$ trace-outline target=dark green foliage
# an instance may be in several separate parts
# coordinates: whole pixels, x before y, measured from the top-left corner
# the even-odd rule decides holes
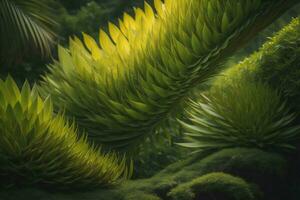
[[[148,178],[152,176],[169,165],[180,160],[185,158],[186,155],[189,151],[186,149],[180,147],[174,143],[182,141],[182,135],[180,125],[173,116],[169,120],[156,130],[154,134],[144,142],[141,148],[137,149],[137,152],[133,158],[134,160],[134,170],[133,177],[134,179],[139,178]]]
[[[24,54],[28,54],[28,51],[32,52],[34,50],[48,56],[51,54],[51,48],[54,42],[54,39],[56,35],[53,30],[56,23],[53,19],[53,16],[49,7],[39,0],[0,0],[0,59],[1,69],[4,65],[8,65],[11,63],[18,63],[14,60],[19,60]]]
[[[57,20],[60,26],[59,33],[60,38],[62,43],[65,44],[68,42],[68,38],[75,35],[80,37],[82,34],[82,32],[88,33],[96,38],[98,34],[100,28],[106,27],[109,21],[116,23],[119,20],[117,19],[122,17],[123,12],[133,13],[133,6],[142,7],[144,0],[125,0],[127,1],[119,0],[43,0],[44,3],[54,8],[55,8],[55,13],[57,16]]]
[[[255,196],[251,190],[252,189],[250,185],[242,179],[237,177],[232,176],[228,174],[222,173],[212,173],[202,176],[191,181],[185,184],[182,184],[172,190],[168,195],[174,200],[196,200],[200,199],[207,200],[216,200],[214,199],[223,200],[256,200]]]
[[[91,0],[58,0],[58,2],[62,4],[66,9],[71,11],[73,10],[77,10],[84,6],[85,5],[89,2],[93,1]]]
[[[118,18],[121,18],[124,11],[131,13],[133,11],[132,7],[135,6],[141,7],[143,2],[142,0],[125,0],[127,1],[119,0],[110,0],[106,1],[97,0],[93,1],[89,0],[78,1],[77,4],[71,0],[60,1],[66,9],[63,9],[61,14],[59,18],[60,18],[61,29],[60,33],[64,39],[64,43],[66,43],[69,36],[78,35],[76,36],[81,36],[82,32],[88,33],[96,39],[100,28],[106,27],[109,21],[116,23]]]
[[[61,30],[61,34],[65,40],[62,42],[65,43],[67,42],[69,36],[75,36],[73,35],[81,36],[82,32],[90,33],[92,35],[96,38],[98,31],[100,27],[105,25],[108,21],[114,19],[112,15],[112,9],[114,9],[110,7],[108,8],[102,7],[104,6],[93,1],[85,5],[80,8],[75,14],[71,14],[66,10],[63,11],[61,17],[60,15],[60,20],[62,28]]]
[[[173,144],[162,136],[157,140],[147,140],[138,151],[137,156],[134,157],[135,162],[134,163],[134,168],[133,177],[134,179],[139,178],[148,178],[152,176],[169,165],[183,158],[189,152],[185,149],[181,148],[177,145]]]
[[[8,76],[12,76],[18,85],[19,86],[21,87],[24,82],[27,81],[31,84],[33,84],[37,81],[41,79],[41,74],[45,73],[45,72],[47,68],[45,64],[46,62],[50,62],[52,58],[45,58],[47,57],[42,58],[37,52],[32,52],[32,55],[25,56],[21,58],[20,57],[19,64],[11,65],[6,65],[2,67],[0,67],[0,79],[4,79]]]
[[[120,14],[120,10],[122,12],[128,9],[128,7],[132,7],[135,6],[140,5],[144,2],[140,0],[125,0],[127,1],[121,0],[56,0],[59,2],[69,11],[70,11],[73,13],[79,10],[83,7],[92,2],[96,3],[103,6],[103,8],[114,11],[110,13],[110,16],[114,16],[117,12],[118,13]],[[102,19],[98,19],[101,21],[102,21]]]

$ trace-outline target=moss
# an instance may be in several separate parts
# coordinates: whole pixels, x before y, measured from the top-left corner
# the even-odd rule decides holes
[[[158,196],[150,194],[147,194],[143,192],[135,192],[133,193],[128,195],[123,199],[126,200],[139,200],[137,199],[146,200],[160,200],[162,199],[158,197]]]
[[[206,158],[201,161],[202,165],[201,168],[204,172],[221,171],[244,177],[252,181],[257,181],[257,179],[264,175],[264,178],[268,176],[272,177],[275,176],[278,178],[280,177],[284,177],[287,167],[287,162],[283,157],[278,154],[266,152],[258,149],[238,148],[232,149],[225,149],[214,154]]]
[[[206,173],[214,171],[220,171],[232,174],[238,176],[242,177],[250,182],[256,183],[264,192],[268,197],[274,195],[274,191],[278,191],[284,190],[288,168],[288,163],[281,155],[274,153],[265,152],[261,150],[255,149],[238,148],[234,149],[226,149],[219,152],[213,155],[202,160],[202,164],[201,169]],[[276,197],[277,192],[275,192]]]
[[[162,197],[163,197],[173,188],[179,185],[190,181],[197,177],[213,172],[220,172],[220,171],[242,177],[251,182],[257,183],[264,187],[271,182],[279,182],[285,177],[287,169],[287,164],[285,159],[280,154],[265,152],[259,149],[237,148],[232,149],[227,149],[207,155],[205,158],[201,157],[197,159],[197,156],[192,157],[184,161],[175,163],[153,177],[149,179],[136,183],[137,188],[143,188],[142,191],[147,188],[147,192],[152,192]]]
[[[284,177],[287,165],[287,164],[284,158],[283,158],[278,154],[265,152],[261,150],[256,149],[240,148],[235,148],[231,149],[225,149],[210,155],[200,161],[196,162],[193,164],[184,167],[173,175],[173,179],[177,182],[185,182],[190,180],[203,174],[217,171],[221,171],[244,177],[254,182],[261,178],[261,175],[273,177]]]
[[[38,194],[43,197],[42,199],[49,200],[53,199],[58,200],[66,200],[70,199],[75,200],[83,199],[96,200],[124,200],[124,198],[134,198],[134,195],[143,195],[153,198],[158,197],[162,199],[168,199],[167,194],[174,188],[178,186],[192,181],[195,177],[199,177],[212,172],[219,172],[230,173],[234,176],[240,176],[249,182],[260,183],[264,190],[268,191],[269,189],[265,189],[265,185],[271,185],[273,192],[276,184],[281,182],[277,180],[284,176],[286,169],[286,162],[279,154],[270,153],[255,149],[237,148],[233,149],[227,149],[204,156],[205,155],[199,156],[195,155],[185,160],[173,164],[151,178],[145,179],[127,181],[120,185],[114,188],[102,189],[98,189],[84,193],[80,192],[72,192],[63,195],[56,192],[50,192],[39,190],[35,190],[32,193],[16,189],[9,190],[12,192],[0,192],[0,199],[2,198],[6,200],[15,199],[20,199],[18,195],[22,194],[23,199],[38,199],[35,194]]]
[[[191,181],[185,184],[182,184],[172,190],[168,195],[174,200],[185,200],[208,199],[220,199],[220,198],[228,200],[253,200],[255,199],[254,195],[251,190],[252,187],[242,179],[237,177],[232,176],[228,174],[217,172],[219,173],[212,173],[202,176]]]
[[[300,29],[300,18],[296,18],[287,26],[280,31],[270,39],[256,52],[237,65],[225,70],[223,74],[216,79],[213,85],[222,86],[227,85],[228,83],[237,81],[245,76],[251,77],[253,79],[261,80],[268,83],[273,87],[279,89],[287,98],[292,106],[293,105],[296,111],[300,111],[300,107],[299,103],[300,97]]]

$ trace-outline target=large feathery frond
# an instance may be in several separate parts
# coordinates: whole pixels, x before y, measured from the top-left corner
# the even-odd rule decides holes
[[[51,94],[57,107],[64,107],[70,116],[74,116],[80,126],[87,129],[88,133],[99,143],[115,148],[132,147],[141,142],[162,120],[167,118],[170,112],[187,93],[194,86],[205,81],[216,73],[220,68],[219,62],[252,37],[275,18],[291,6],[297,2],[293,0],[265,0],[169,0],[161,1],[155,0],[155,12],[147,3],[144,10],[136,9],[134,18],[124,13],[124,19],[119,21],[119,27],[109,24],[109,35],[102,30],[99,37],[100,45],[92,38],[85,34],[83,43],[77,38],[71,39],[69,49],[59,47],[59,61],[50,66],[50,73],[45,76],[40,88],[43,95]]]
[[[44,55],[49,55],[51,52],[51,48],[54,42],[55,35],[57,35],[53,32],[53,28],[56,24],[51,13],[49,8],[45,5],[45,3],[39,0],[0,0],[0,31],[1,51],[0,49],[1,60],[9,59],[16,57],[15,52],[24,54],[25,51],[31,51],[32,46],[37,49]]]

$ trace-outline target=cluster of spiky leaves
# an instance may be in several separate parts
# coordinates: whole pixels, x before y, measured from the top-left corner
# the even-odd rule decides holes
[[[20,92],[13,79],[9,77],[4,81],[0,80],[0,174],[1,184],[39,184],[43,185],[75,188],[76,187],[94,187],[104,185],[110,185],[116,183],[120,180],[129,176],[129,171],[125,164],[125,160],[119,159],[117,155],[112,153],[104,154],[100,153],[99,149],[95,148],[87,143],[85,136],[78,137],[75,125],[66,121],[60,113],[53,117],[52,103],[49,98],[44,101],[38,96],[36,86],[31,90],[29,85],[26,82]]]
[[[215,87],[206,94],[202,94],[201,98],[196,102],[191,102],[191,109],[187,111],[189,122],[182,122],[188,142],[179,144],[190,148],[195,148],[198,150],[219,149],[231,147],[244,147],[259,148],[269,150],[288,150],[295,149],[295,144],[300,140],[300,126],[293,126],[292,123],[296,117],[282,100],[279,93],[265,84],[243,80],[239,80],[226,87],[219,88]]]
[[[77,38],[71,39],[69,49],[59,48],[59,61],[54,63],[50,68],[50,73],[45,76],[41,85],[41,90],[44,95],[51,94],[57,107],[64,107],[70,116],[74,116],[80,126],[86,128],[89,134],[98,142],[116,148],[131,147],[138,143],[165,118],[190,88],[197,84],[205,81],[218,71],[220,67],[217,63],[228,54],[237,48],[265,25],[272,21],[274,17],[285,10],[295,2],[294,0],[285,1],[281,0],[276,1],[246,0],[167,0],[163,2],[155,0],[156,12],[146,3],[144,11],[140,9],[135,10],[135,19],[125,13],[124,20],[119,22],[119,27],[109,23],[110,36],[100,30],[99,46],[95,40],[84,34],[84,44]],[[271,11],[276,10],[275,14]]]

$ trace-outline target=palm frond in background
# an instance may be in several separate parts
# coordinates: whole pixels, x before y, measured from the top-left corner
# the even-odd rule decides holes
[[[34,50],[40,52],[44,56],[49,56],[51,53],[51,47],[54,43],[54,39],[56,35],[53,29],[57,23],[53,19],[50,8],[43,1],[37,0],[0,0],[0,41],[1,43],[0,48],[1,64],[14,61],[17,62],[20,57],[25,54]]]

